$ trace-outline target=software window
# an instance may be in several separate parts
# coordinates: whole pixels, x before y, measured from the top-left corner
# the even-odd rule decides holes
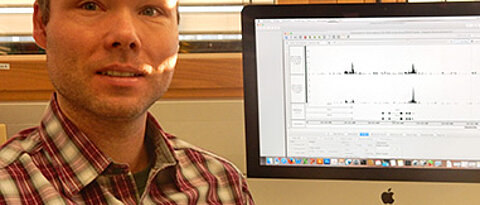
[[[319,166],[346,166],[351,165],[379,167],[392,166],[455,168],[480,168],[480,150],[479,128],[480,118],[480,58],[480,25],[478,17],[445,17],[441,19],[419,18],[293,19],[261,19],[256,22],[258,73],[259,110],[261,155],[265,157],[264,165],[307,164]],[[280,67],[284,72],[271,72]],[[283,59],[280,63],[273,59]],[[328,165],[322,161],[328,159]]]

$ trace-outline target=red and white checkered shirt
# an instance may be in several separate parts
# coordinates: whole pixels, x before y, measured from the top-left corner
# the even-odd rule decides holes
[[[199,204],[254,204],[245,179],[239,171],[229,162],[210,153],[194,147],[164,132],[153,117],[149,113],[147,123],[146,140],[153,145],[154,157],[144,193],[140,196],[137,190],[134,178],[127,165],[115,163],[92,143],[77,127],[62,114],[55,99],[53,98],[39,126],[22,131],[1,147],[0,152],[0,204],[90,204],[94,205],[105,204],[161,204],[165,205],[182,204],[190,205]]]

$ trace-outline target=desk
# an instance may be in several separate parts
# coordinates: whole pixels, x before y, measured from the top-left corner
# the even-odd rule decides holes
[[[6,126],[5,124],[0,124],[0,144],[3,144],[6,140],[7,139]]]

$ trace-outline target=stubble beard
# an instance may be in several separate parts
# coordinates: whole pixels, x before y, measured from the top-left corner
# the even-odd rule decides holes
[[[144,114],[148,109],[156,100],[149,100],[148,102],[144,102],[141,98],[138,103],[125,105],[120,103],[112,102],[107,101],[98,96],[93,96],[89,99],[93,100],[80,100],[82,99],[81,95],[75,96],[68,96],[62,95],[71,102],[75,102],[78,107],[91,114],[97,116],[97,118],[103,118],[107,120],[132,120],[137,118]]]
[[[143,115],[148,109],[159,97],[154,99],[137,99],[136,102],[138,103],[125,104],[114,102],[109,101],[99,96],[92,93],[84,93],[77,91],[67,90],[59,86],[55,86],[57,94],[64,99],[64,103],[68,103],[70,110],[74,112],[81,113],[93,116],[98,119],[102,119],[111,121],[115,120],[122,121],[126,121],[135,119]]]

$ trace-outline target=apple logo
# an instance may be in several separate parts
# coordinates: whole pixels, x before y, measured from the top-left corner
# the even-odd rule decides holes
[[[389,188],[387,192],[383,192],[381,196],[381,198],[384,204],[392,204],[394,203],[393,194],[395,193],[391,192],[391,189],[393,188]]]

